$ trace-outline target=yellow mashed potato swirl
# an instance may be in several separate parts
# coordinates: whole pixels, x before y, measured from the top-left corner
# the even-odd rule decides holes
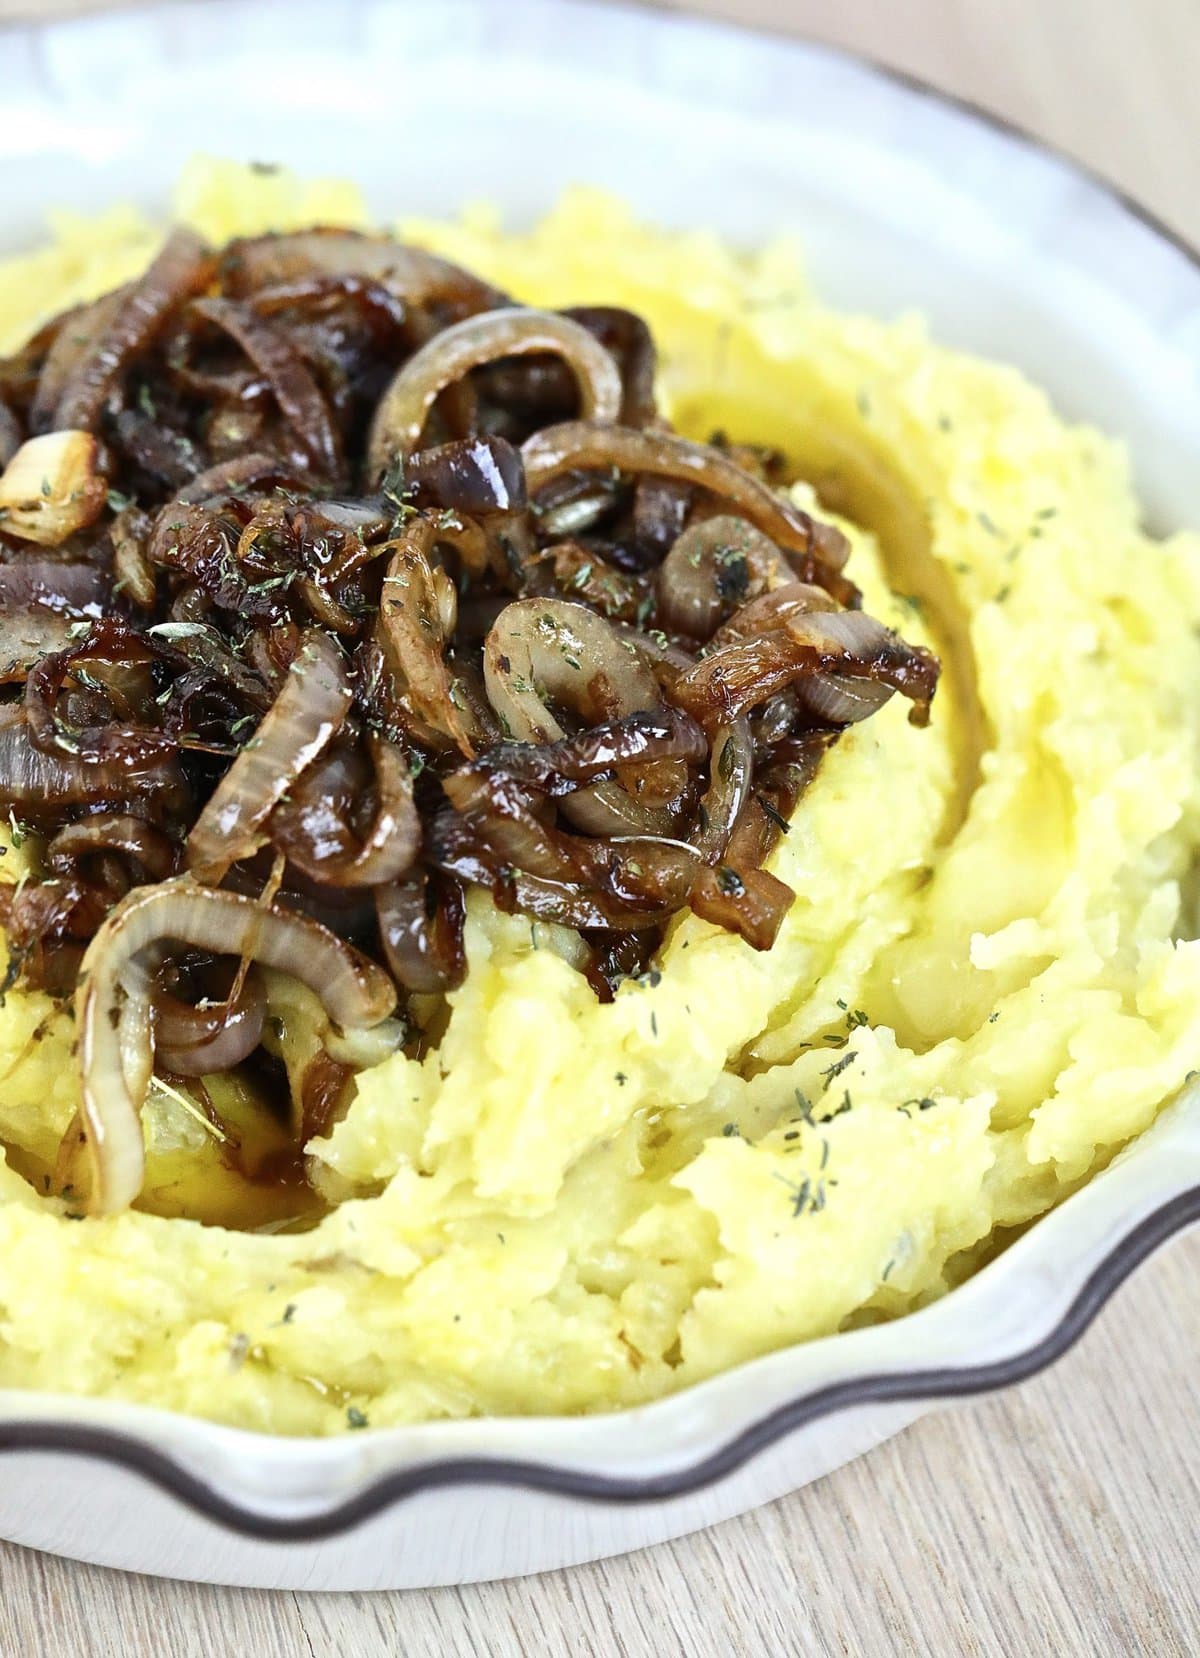
[[[934,1298],[1112,1157],[1178,1091],[1200,1051],[1200,944],[1181,941],[1184,889],[1200,832],[1200,539],[1147,540],[1119,445],[1058,419],[1044,396],[1012,370],[938,349],[915,318],[887,323],[825,311],[809,293],[793,247],[742,258],[708,237],[647,231],[607,197],[577,191],[529,235],[504,235],[488,213],[403,230],[534,304],[617,303],[645,315],[662,348],[665,400],[682,431],[778,444],[844,521],[867,608],[942,653],[947,669],[928,731],[911,728],[897,699],[835,746],[770,865],[799,897],[769,954],[684,914],[672,928],[658,968],[600,1006],[572,962],[572,936],[471,899],[468,971],[440,1046],[421,1063],[398,1055],[362,1076],[345,1119],[308,1149],[332,1210],[311,1230],[246,1232],[172,1217],[173,1193],[190,1168],[208,1172],[220,1219],[220,1146],[181,1097],[157,1089],[147,1116],[149,1211],[85,1220],[39,1190],[78,1102],[70,1023],[45,996],[9,990],[0,1029],[0,1384],[122,1396],[279,1433],[319,1433],[440,1416],[597,1410],[643,1401],[784,1344],[902,1313]],[[53,247],[0,265],[0,349],[12,349],[41,317],[120,283],[146,265],[159,234],[128,210],[59,222]],[[354,189],[203,162],[180,182],[177,213],[212,238],[366,217]],[[35,848],[8,835],[0,879],[17,879]]]

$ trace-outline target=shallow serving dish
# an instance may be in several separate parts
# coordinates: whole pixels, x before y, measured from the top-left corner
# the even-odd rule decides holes
[[[200,148],[359,178],[379,216],[446,211],[480,196],[527,221],[577,179],[619,190],[642,215],[666,225],[707,225],[747,243],[786,229],[802,233],[817,288],[837,305],[888,314],[919,306],[943,340],[1011,360],[1047,387],[1063,411],[1125,437],[1156,530],[1200,521],[1200,260],[1114,193],[1056,156],[939,96],[834,53],[690,21],[561,0],[318,3],[224,0],[6,33],[0,157],[6,164],[5,249],[38,237],[47,203],[85,208],[122,196],[159,208],[181,163]],[[655,1404],[607,1417],[446,1422],[320,1441],[273,1439],[120,1403],[0,1391],[0,1534],[21,1543],[128,1569],[226,1583],[334,1589],[428,1585],[527,1573],[630,1549],[707,1525],[789,1491],[865,1451],[933,1405],[1018,1381],[1057,1358],[1150,1251],[1200,1215],[1200,1089],[1191,1090],[1109,1169],[943,1302],[903,1320],[782,1351]]]

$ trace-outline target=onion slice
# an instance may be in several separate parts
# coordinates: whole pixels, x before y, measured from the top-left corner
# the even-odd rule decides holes
[[[97,299],[65,315],[43,362],[29,413],[29,428],[32,433],[41,433],[52,429],[64,389],[79,363],[106,331],[128,292],[127,285],[101,296]]]
[[[290,865],[314,882],[333,887],[366,888],[396,881],[413,865],[421,846],[421,821],[413,799],[412,780],[407,759],[400,747],[374,735],[368,740],[375,768],[377,806],[370,827],[360,840],[356,837],[332,791],[325,788],[320,766],[299,781],[288,800],[276,807],[269,826],[272,842],[286,854]]]
[[[844,565],[849,549],[846,539],[833,527],[821,524],[718,451],[665,432],[599,425],[580,419],[544,429],[527,440],[522,449],[530,497],[568,470],[617,470],[674,479],[707,490],[765,534],[782,549],[813,560],[827,571],[837,572]]]
[[[499,614],[484,645],[484,675],[488,698],[507,731],[522,742],[559,743],[567,734],[547,705],[547,698],[575,711],[589,725],[662,709],[664,699],[645,659],[628,648],[610,623],[583,605],[563,600],[528,599],[513,602]],[[643,800],[617,781],[591,784],[567,798],[563,809],[580,827],[592,833],[642,833],[670,835],[675,819],[662,802],[677,796],[687,778],[679,761],[650,761],[630,781],[651,799]]]
[[[325,399],[316,381],[286,332],[248,307],[227,299],[209,298],[196,300],[190,310],[229,333],[268,382],[280,409],[295,430],[313,463],[326,474],[334,475],[340,467],[340,442]]]
[[[565,359],[579,382],[582,414],[586,420],[607,423],[618,419],[624,394],[619,370],[612,356],[588,330],[565,316],[531,309],[513,308],[473,316],[435,335],[401,368],[377,407],[368,443],[367,474],[378,477],[397,455],[406,455],[418,448],[428,416],[439,394],[480,365],[516,355],[553,353]]]
[[[79,754],[45,751],[33,743],[24,717],[0,719],[0,809],[15,808],[20,814],[61,819],[67,808],[77,805],[125,801],[133,794],[145,797],[157,791],[169,793],[177,805],[184,786],[174,757],[152,756],[144,763],[131,763],[126,759],[110,755],[96,760]]]
[[[340,228],[316,228],[295,233],[266,235],[232,242],[222,256],[222,275],[226,291],[241,297],[260,292],[263,288],[314,276],[355,276],[379,282],[408,307],[444,304],[460,311],[475,311],[503,304],[506,296],[469,272],[428,251],[384,237]]]
[[[204,286],[212,271],[212,260],[203,241],[187,228],[175,229],[144,274],[127,288],[71,370],[63,387],[52,424],[57,428],[94,428],[103,409],[133,359],[153,341],[173,311]]]
[[[128,862],[133,876],[127,885],[165,879],[174,872],[177,851],[163,832],[141,818],[127,814],[103,812],[91,815],[65,827],[51,840],[46,853],[47,866],[56,874],[65,877],[87,875],[84,866],[90,858],[117,856]]]
[[[425,874],[374,889],[380,939],[391,972],[400,985],[415,994],[443,994],[461,983],[466,967],[463,934],[465,908],[462,887],[453,879],[441,879],[434,885]]]
[[[692,524],[678,536],[659,569],[657,580],[658,612],[663,628],[700,640],[709,639],[722,621],[770,588],[787,583],[778,549],[764,533],[741,517],[719,514]]]
[[[227,1000],[206,1006],[191,1006],[159,989],[153,999],[155,1046],[165,1068],[179,1076],[202,1076],[229,1070],[243,1062],[259,1044],[267,1010],[266,999],[257,975],[251,970]]]
[[[319,628],[307,631],[278,696],[256,732],[238,756],[210,798],[187,839],[187,858],[190,868],[206,879],[220,879],[231,864],[251,855],[264,843],[263,826],[283,795],[341,728],[353,698],[346,666],[339,647]]]
[[[429,562],[435,539],[433,522],[419,514],[409,520],[393,543],[394,549],[383,580],[377,636],[387,674],[397,688],[399,700],[417,739],[438,747],[456,747],[468,758],[474,754],[478,732],[469,707],[455,686],[445,661],[447,612],[452,591],[442,572]]]
[[[794,685],[803,701],[806,681],[833,676],[834,683],[816,691],[818,703],[830,707],[840,676],[881,687],[886,694],[877,701],[873,689],[854,701],[855,711],[870,701],[869,713],[897,689],[914,703],[910,718],[917,724],[926,724],[940,669],[935,658],[922,648],[911,646],[866,612],[837,610],[808,612],[796,610],[787,616],[784,626],[721,644],[680,676],[671,689],[672,699],[704,724],[728,721],[763,703],[785,687]],[[845,717],[862,718],[858,711]]]
[[[82,1109],[94,1179],[88,1212],[109,1215],[125,1209],[139,1196],[144,1176],[144,1147],[140,1113],[153,1062],[153,1035],[150,1022],[152,946],[173,942],[217,954],[243,957],[292,975],[318,996],[330,1018],[342,1028],[369,1027],[388,1017],[395,1005],[395,989],[386,974],[318,924],[300,916],[262,908],[254,899],[198,886],[188,877],[179,877],[150,888],[136,888],[109,913],[84,955],[75,1004],[82,1083]]]

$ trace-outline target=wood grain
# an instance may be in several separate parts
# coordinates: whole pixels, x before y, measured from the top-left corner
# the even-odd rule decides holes
[[[1016,1391],[930,1419],[815,1487],[702,1535],[627,1558],[513,1583],[402,1595],[306,1597],[161,1584],[0,1546],[0,1654],[47,1658],[150,1653],[366,1658],[370,1655],[608,1655],[929,1654],[939,1658],[1096,1654],[1189,1658],[1200,1649],[1200,1592],[1196,1580],[1196,1517],[1200,1510],[1200,1295],[1200,1237],[1177,1242],[1128,1285],[1077,1349],[1051,1373]],[[688,8],[792,30],[869,52],[1012,118],[1096,166],[1200,243],[1195,90],[1200,81],[1200,23],[1195,0],[1142,0],[1120,6],[1073,0],[700,0]],[[0,0],[0,17],[93,9],[95,0]]]

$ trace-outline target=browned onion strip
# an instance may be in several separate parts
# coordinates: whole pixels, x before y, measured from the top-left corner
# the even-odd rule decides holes
[[[238,296],[256,294],[264,288],[317,275],[344,276],[350,274],[379,282],[393,295],[412,308],[438,302],[466,310],[481,310],[505,303],[505,296],[471,273],[427,251],[383,237],[337,228],[319,228],[284,235],[274,234],[232,242],[221,259],[226,290]]]
[[[404,489],[417,507],[447,509],[450,515],[466,514],[468,519],[513,514],[527,506],[524,472],[519,451],[505,440],[494,435],[481,435],[422,449],[409,459],[404,470]],[[443,527],[451,531],[455,526],[447,520]]]
[[[146,551],[151,529],[151,521],[148,515],[135,505],[130,504],[120,511],[110,527],[113,555],[114,586],[140,609],[153,610],[157,595],[156,581]]]
[[[754,747],[748,722],[744,716],[718,729],[713,742],[709,787],[702,802],[697,829],[691,837],[691,843],[706,864],[714,864],[724,853],[748,798],[754,770]]]
[[[429,558],[435,541],[434,526],[429,518],[419,515],[412,517],[398,535],[383,583],[378,622],[378,636],[387,670],[397,686],[402,703],[416,723],[414,735],[439,747],[456,747],[469,758],[474,754],[478,733],[468,705],[455,686],[445,661],[446,635],[442,619],[446,596],[444,585],[436,580]]]
[[[757,950],[771,947],[794,896],[790,888],[761,868],[796,808],[797,802],[816,774],[823,753],[833,739],[830,733],[810,734],[781,743],[767,767],[755,778],[752,792],[741,811],[719,866],[700,872],[689,899],[695,913],[721,927],[738,933]]]
[[[411,880],[379,886],[374,891],[381,944],[392,975],[407,991],[417,994],[443,994],[460,984],[467,968],[463,942],[464,904],[462,887],[454,880],[438,878],[434,884],[424,872]]]
[[[822,722],[842,726],[859,722],[871,716],[891,698],[892,687],[877,680],[830,674],[820,674],[796,682],[795,688],[800,704]]]
[[[824,589],[814,585],[792,582],[750,600],[721,626],[712,637],[711,645],[716,648],[745,639],[755,638],[766,632],[785,627],[791,618],[807,616],[817,612],[831,612],[841,608]]]
[[[20,423],[4,399],[0,396],[0,469],[6,467],[21,445],[23,437]]]
[[[653,336],[644,319],[628,309],[612,306],[581,306],[565,308],[562,314],[583,325],[613,357],[620,370],[623,388],[623,400],[618,418],[622,424],[638,427],[649,424],[656,416],[655,387],[657,354]]]
[[[503,776],[532,787],[550,799],[574,793],[581,785],[611,773],[621,767],[643,765],[647,760],[676,759],[694,763],[706,757],[709,747],[701,729],[690,716],[677,709],[665,708],[660,711],[636,713],[545,745],[522,742],[502,742],[486,750],[471,767],[461,769],[443,781],[445,786],[469,772],[490,776]]]
[[[382,283],[356,274],[342,272],[325,274],[313,273],[269,285],[256,291],[250,300],[256,311],[267,316],[306,307],[320,307],[335,299],[352,299],[371,315],[374,326],[381,334],[392,334],[408,325],[408,313],[404,303]]]
[[[440,393],[480,365],[512,356],[553,352],[567,361],[579,383],[583,418],[606,423],[618,419],[624,394],[615,361],[588,330],[560,314],[529,309],[513,308],[470,317],[434,336],[401,368],[376,409],[368,444],[367,467],[369,476],[380,476],[397,455],[406,455],[418,447],[428,416]]]
[[[491,889],[499,907],[577,929],[625,930],[636,931],[662,925],[670,912],[661,908],[647,911],[625,906],[603,894],[579,887],[556,883],[515,870]]]
[[[72,629],[99,616],[108,596],[109,584],[103,572],[91,565],[67,564],[30,555],[0,566],[0,682],[15,682],[25,678],[30,667],[42,656],[70,647]]]
[[[443,778],[443,789],[460,817],[435,819],[430,855],[440,865],[464,874],[460,861],[465,839],[476,836],[492,866],[492,886],[502,892],[510,871],[602,894],[621,907],[666,913],[684,903],[701,856],[695,848],[675,840],[642,834],[595,838],[565,834],[546,821],[534,799],[569,797],[581,782],[621,767],[669,757],[697,761],[708,749],[698,726],[676,710],[659,715],[638,715],[544,746],[506,742],[497,745],[474,763]]]
[[[176,851],[165,834],[143,819],[122,813],[99,813],[62,828],[50,842],[46,854],[47,865],[55,874],[66,877],[83,874],[88,859],[119,854],[129,865],[132,878],[127,880],[128,885],[164,880],[173,873],[176,865]]]
[[[571,784],[644,754],[681,756],[695,761],[707,748],[698,726],[642,715],[550,745],[501,744],[477,761],[442,780],[447,797],[486,847],[494,865],[492,886],[503,891],[509,870],[566,888],[593,893],[605,903],[666,915],[684,904],[703,863],[717,861],[746,802],[752,774],[753,750],[745,720],[721,732],[714,747],[712,778],[701,815],[702,827],[692,843],[640,834],[594,839],[564,834],[543,820],[532,807],[530,790],[552,798],[566,793]],[[435,827],[432,857],[464,874],[458,858],[463,839],[462,826],[442,819]]]
[[[191,1006],[158,988],[152,1002],[156,1050],[164,1068],[179,1076],[198,1077],[229,1070],[242,1063],[260,1043],[268,1003],[256,973],[248,971],[228,999],[205,1006]]]
[[[359,842],[334,797],[324,786],[319,767],[309,774],[316,787],[307,790],[303,778],[286,801],[274,808],[269,828],[273,843],[286,854],[289,863],[314,882],[340,888],[371,887],[398,880],[413,865],[421,846],[421,821],[414,802],[409,764],[400,748],[377,737],[369,740],[375,770],[377,806],[369,831]]]
[[[150,666],[159,652],[154,643],[137,634],[115,616],[107,615],[92,623],[83,639],[65,650],[40,658],[27,673],[24,696],[24,711],[31,741],[42,750],[80,758],[97,763],[116,762],[142,767],[174,752],[178,745],[170,733],[141,722],[152,693]],[[68,678],[81,684],[89,682],[109,707],[108,723],[84,726],[64,723],[58,715],[58,700]]]
[[[189,504],[207,502],[233,492],[240,493],[272,484],[291,484],[298,481],[295,470],[281,457],[253,451],[218,463],[202,472],[176,493],[176,501]]]
[[[797,644],[835,658],[839,651],[843,657],[829,666],[854,681],[869,680],[900,692],[913,703],[909,718],[916,725],[928,724],[930,706],[941,670],[937,661],[926,649],[909,645],[881,622],[863,612],[837,611],[790,618],[786,631]]]
[[[658,612],[665,628],[701,641],[710,638],[721,622],[771,587],[779,587],[791,576],[782,574],[782,560],[773,542],[745,519],[722,514],[693,523],[678,536],[659,569],[657,580]]]
[[[336,475],[341,463],[340,441],[324,396],[286,331],[250,308],[224,298],[206,298],[193,301],[192,311],[229,333],[268,382],[279,408],[294,428],[314,464],[327,475]]]
[[[44,359],[29,414],[29,426],[32,434],[51,430],[67,383],[79,363],[105,333],[129,290],[129,285],[125,285],[68,314],[64,319]]]
[[[214,264],[203,241],[189,229],[175,228],[145,274],[124,291],[111,314],[71,369],[61,393],[53,419],[55,428],[94,428],[100,414],[132,360],[152,342],[171,313],[206,284]]]
[[[503,777],[492,777],[467,769],[445,780],[446,793],[462,816],[463,824],[436,824],[430,854],[441,867],[460,872],[453,861],[465,833],[474,835],[493,867],[492,890],[499,893],[514,873],[597,894],[617,904],[666,914],[684,904],[698,864],[698,854],[685,843],[645,836],[594,838],[567,834],[540,820],[526,794]]]
[[[848,555],[848,544],[837,530],[816,521],[718,451],[667,433],[572,421],[536,432],[522,447],[530,497],[569,469],[606,470],[613,468],[635,475],[650,474],[691,484],[710,492],[786,551],[812,558],[832,573],[841,569]]]
[[[851,680],[843,675],[817,674],[795,681],[790,696],[824,723],[843,725],[866,719],[888,700],[892,692],[890,685],[865,679]],[[833,612],[839,608],[823,589],[796,583],[780,587],[749,602],[718,630],[712,643],[719,646],[754,637],[769,629],[787,627],[791,620],[818,612]]]
[[[181,786],[178,770],[173,758],[159,758],[137,767],[117,758],[94,760],[79,755],[43,751],[31,742],[26,721],[20,719],[0,722],[0,795],[6,803],[40,818],[44,812],[56,818],[65,807],[127,799],[131,793],[178,792]]]
[[[714,869],[705,867],[691,890],[689,902],[695,914],[729,931],[736,932],[757,951],[770,949],[795,896],[791,888],[763,868],[740,870],[726,864]]]
[[[488,698],[508,732],[523,742],[554,743],[566,735],[546,704],[546,696],[576,711],[588,725],[662,708],[663,699],[653,675],[637,651],[630,651],[608,623],[586,607],[563,600],[517,600],[500,613],[484,645],[484,675]],[[581,828],[596,834],[628,832],[669,835],[676,818],[659,804],[644,804],[618,782],[593,784],[570,797],[563,808]],[[666,760],[641,773],[669,797],[680,790],[684,781],[677,763]]]
[[[199,887],[188,877],[179,877],[154,887],[136,889],[113,909],[92,940],[84,957],[75,1004],[82,1083],[82,1107],[94,1180],[88,1208],[93,1214],[111,1214],[127,1208],[140,1193],[144,1171],[144,1149],[140,1113],[153,1059],[153,1036],[149,1020],[151,984],[147,959],[153,946],[174,942],[220,955],[243,957],[292,975],[319,996],[330,1018],[345,1029],[372,1026],[389,1016],[395,1004],[395,990],[387,975],[319,925],[297,915],[261,908],[255,901],[236,894]],[[131,1003],[137,1017],[126,1014]]]
[[[721,646],[677,678],[671,693],[674,700],[705,724],[731,719],[762,703],[781,689],[819,675],[838,675],[872,681],[892,691],[899,690],[914,702],[910,717],[916,724],[926,723],[939,672],[936,660],[925,650],[907,645],[879,622],[862,611],[832,611],[792,615],[783,628]]]
[[[671,909],[658,905],[650,909],[599,890],[594,884],[552,879],[517,868],[484,837],[493,832],[535,857],[540,864],[543,858],[559,860],[559,851],[550,844],[538,825],[521,817],[520,807],[511,815],[490,814],[468,820],[451,813],[442,814],[430,824],[428,858],[440,870],[464,882],[489,887],[497,906],[506,911],[518,911],[567,926],[610,930],[641,929],[662,924],[669,916]],[[606,842],[595,843],[597,861],[606,859]],[[564,858],[559,867],[567,870],[570,862]]]
[[[338,646],[322,631],[313,628],[304,635],[299,652],[272,707],[215,790],[187,839],[187,862],[207,879],[219,879],[232,864],[250,855],[264,843],[263,826],[283,795],[340,729],[353,699],[346,666]]]

